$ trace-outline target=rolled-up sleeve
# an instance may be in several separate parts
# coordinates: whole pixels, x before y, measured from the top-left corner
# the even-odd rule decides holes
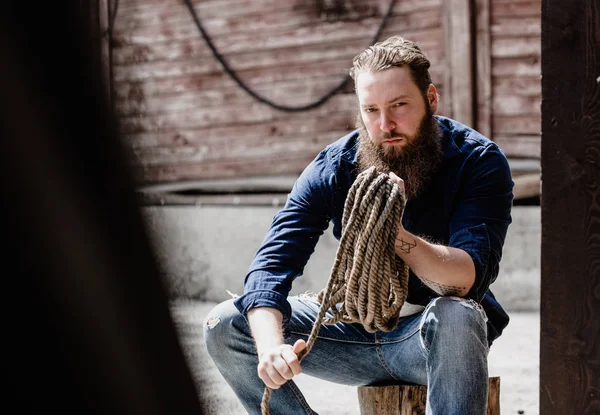
[[[305,266],[313,252],[320,237],[328,227],[331,216],[333,192],[335,188],[335,177],[324,149],[303,172],[295,183],[284,207],[276,214],[264,239],[254,258],[244,282],[244,294],[234,300],[234,304],[243,315],[247,315],[249,310],[256,307],[272,307],[282,312],[285,326],[292,314],[287,298],[292,286],[293,280],[302,274]]]
[[[450,222],[450,235],[449,246],[461,249],[468,253],[473,261],[476,273],[475,282],[467,296],[480,302],[490,286],[498,276],[502,250],[508,227],[511,222],[511,211],[513,200],[513,182],[508,161],[496,144],[490,143],[473,151],[466,160],[463,169],[458,200],[454,213]]]

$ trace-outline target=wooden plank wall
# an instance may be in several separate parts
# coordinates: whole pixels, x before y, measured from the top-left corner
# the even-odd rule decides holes
[[[139,181],[144,184],[182,182],[193,180],[290,174],[298,174],[324,146],[353,129],[356,109],[352,85],[320,107],[309,111],[293,113],[279,111],[253,99],[229,77],[211,53],[182,0],[120,0],[111,46],[112,94],[124,137],[134,150]],[[390,19],[380,39],[399,33],[420,43],[432,60],[432,77],[441,95],[440,113],[474,126],[499,144],[509,157],[540,158],[541,47],[540,32],[541,0],[416,0],[397,0]],[[324,95],[345,78],[353,56],[369,44],[389,4],[389,0],[346,1],[355,8],[354,18],[331,21],[321,20],[316,2],[300,0],[195,0],[193,4],[205,28],[228,63],[251,88],[269,100],[289,107],[307,104]]]
[[[212,55],[182,0],[120,0],[112,41],[113,96],[123,135],[134,149],[139,181],[146,184],[205,179],[290,174],[298,174],[322,148],[353,129],[356,107],[352,85],[345,93],[336,95],[322,106],[306,112],[290,113],[276,110],[253,99],[235,84]],[[192,3],[217,48],[231,66],[250,87],[263,96],[282,105],[295,106],[310,103],[324,94],[345,78],[353,56],[369,44],[389,4],[389,0],[349,1],[361,15],[361,19],[327,22],[318,17],[317,3],[301,0],[197,0]],[[391,17],[380,39],[397,33],[417,41],[428,54],[432,62],[432,78],[444,98],[446,63],[444,53],[443,12],[444,0],[397,0]],[[450,115],[442,99],[441,114]]]
[[[474,41],[472,33],[472,10],[471,0],[444,0],[444,21],[445,49],[447,58],[446,85],[446,96],[441,98],[440,102],[446,104],[446,113],[453,118],[460,122],[475,128],[474,122],[475,76],[473,69],[473,56]]]
[[[509,157],[523,157],[540,158],[541,138],[541,0],[491,0],[491,46],[492,72],[491,76],[492,112],[492,139],[496,141]]]

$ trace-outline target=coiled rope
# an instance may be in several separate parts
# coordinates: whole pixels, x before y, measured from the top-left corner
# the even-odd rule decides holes
[[[372,167],[358,175],[350,189],[345,203],[342,221],[342,234],[336,257],[326,288],[320,291],[317,298],[321,306],[304,349],[297,355],[300,361],[309,353],[317,337],[321,324],[331,325],[338,322],[359,323],[369,332],[393,330],[397,326],[400,310],[404,303],[408,289],[408,267],[395,253],[395,240],[405,203],[397,184],[392,181],[387,174],[379,173]],[[269,403],[272,390],[266,386],[261,404],[262,415],[269,415]],[[328,310],[333,317],[325,318]]]

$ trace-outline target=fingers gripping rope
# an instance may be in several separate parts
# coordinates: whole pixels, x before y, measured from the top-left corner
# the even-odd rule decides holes
[[[405,202],[396,183],[391,180],[387,174],[379,173],[373,167],[359,174],[350,190],[345,204],[342,222],[342,235],[330,276],[326,288],[319,293],[318,300],[321,306],[306,344],[306,348],[297,355],[300,361],[309,353],[316,339],[321,324],[331,325],[338,322],[359,323],[369,332],[393,330],[397,326],[400,311],[405,301],[408,289],[408,267],[395,253],[394,246],[397,230],[401,220]],[[269,402],[272,390],[266,386],[261,404],[262,415],[269,415]],[[329,310],[331,317],[325,317]]]

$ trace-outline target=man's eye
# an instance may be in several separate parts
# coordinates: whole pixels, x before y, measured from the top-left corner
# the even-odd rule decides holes
[[[396,107],[400,107],[406,105],[406,103],[404,102],[398,102],[393,105]]]
[[[366,108],[363,110],[367,113],[371,113],[376,111],[376,109],[374,108]]]

